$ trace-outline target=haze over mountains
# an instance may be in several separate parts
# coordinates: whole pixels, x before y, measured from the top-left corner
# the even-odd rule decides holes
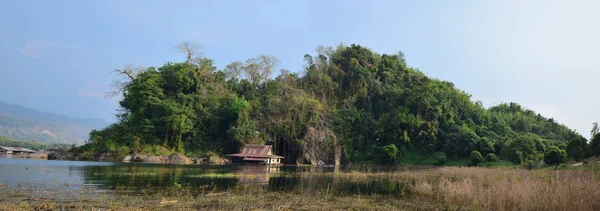
[[[84,143],[88,138],[89,132],[93,129],[102,129],[111,123],[102,119],[88,118],[77,118],[45,112],[3,102],[0,101],[0,136],[21,140],[35,140],[44,143],[79,144]]]

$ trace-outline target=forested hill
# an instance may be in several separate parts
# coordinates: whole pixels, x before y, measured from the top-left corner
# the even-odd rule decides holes
[[[84,148],[89,151],[122,154],[133,152],[158,153],[157,147],[189,154],[202,154],[210,151],[221,154],[234,153],[245,143],[273,144],[276,153],[283,155],[288,163],[316,163],[319,159],[329,163],[387,163],[400,162],[416,155],[435,158],[441,164],[447,160],[465,158],[476,152],[493,160],[497,157],[519,163],[541,161],[545,151],[555,145],[563,150],[570,140],[584,138],[565,126],[514,103],[501,104],[487,109],[479,102],[474,102],[469,94],[457,89],[451,82],[430,78],[407,64],[403,54],[380,54],[358,45],[330,47],[318,47],[315,55],[305,55],[306,68],[292,72],[277,69],[278,60],[274,56],[262,55],[244,61],[234,61],[221,70],[217,69],[210,58],[197,58],[193,47],[186,43],[178,47],[187,53],[187,61],[182,63],[167,63],[161,67],[141,70],[126,69],[114,71],[129,79],[121,84],[123,92],[121,121],[105,129],[90,133],[91,144]]]
[[[50,113],[42,112],[16,105],[0,102],[0,136],[4,136],[10,138],[20,140],[32,140],[44,143],[73,144],[83,144],[89,136],[89,132],[93,129],[102,129],[110,124],[104,120],[87,118],[72,118],[65,116]]]
[[[27,141],[22,141],[0,136],[0,146],[7,147],[20,147],[27,148],[33,150],[51,150],[64,149],[68,149],[72,146],[71,145],[63,144],[49,144],[31,140]]]

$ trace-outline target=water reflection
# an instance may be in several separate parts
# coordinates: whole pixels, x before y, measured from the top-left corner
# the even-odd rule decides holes
[[[240,186],[252,186],[265,188],[270,191],[321,191],[333,194],[402,194],[405,186],[403,182],[396,181],[390,178],[381,177],[375,178],[360,178],[344,176],[349,169],[282,166],[224,165],[178,165],[131,163],[113,163],[91,162],[35,160],[16,159],[0,159],[0,181],[11,185],[29,183],[44,187],[54,187],[74,189],[84,187],[94,187],[101,190],[113,190],[125,187],[131,190],[137,190],[178,186],[183,186],[196,188],[225,189],[234,188]],[[355,169],[351,171],[378,171],[382,169]]]

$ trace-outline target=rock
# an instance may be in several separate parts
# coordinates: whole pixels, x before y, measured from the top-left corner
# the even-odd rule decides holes
[[[317,163],[317,166],[326,166],[326,164],[321,160],[320,159]]]
[[[100,153],[96,158],[95,160],[99,161],[103,161],[107,160],[108,156],[108,154],[106,153]]]
[[[172,164],[193,164],[193,161],[189,158],[184,155],[179,153],[175,153],[169,157],[169,163]]]
[[[131,162],[132,160],[133,155],[132,157],[132,155],[128,155],[126,156],[121,160],[124,162]]]
[[[48,159],[51,160],[75,160],[75,154],[65,150],[59,150],[61,151],[49,152],[48,153]]]
[[[50,156],[46,153],[42,152],[35,152],[35,153],[27,155],[28,158],[47,158]]]
[[[134,154],[133,157],[133,161],[137,162],[141,162],[147,157],[149,156],[146,155],[138,154]]]
[[[166,157],[162,156],[148,156],[144,158],[142,162],[149,163],[165,163],[165,161],[169,160]]]
[[[229,161],[227,159],[223,158],[216,154],[212,153],[208,159],[208,163],[211,164],[221,165],[224,164],[229,163]]]

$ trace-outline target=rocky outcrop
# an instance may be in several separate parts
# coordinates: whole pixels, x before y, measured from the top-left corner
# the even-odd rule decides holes
[[[36,153],[29,154],[25,157],[30,158],[39,158],[44,159],[48,158],[49,154],[48,153],[40,152],[34,152]]]
[[[208,160],[209,165],[210,164],[213,164],[220,165],[229,163],[229,160],[221,157],[220,156],[216,154],[211,154]]]
[[[125,156],[122,160],[124,162],[131,162],[133,158],[133,155],[129,155]]]
[[[66,151],[56,151],[48,153],[48,157],[46,157],[50,160],[78,160],[74,153],[70,152],[65,150]]]
[[[149,163],[167,163],[167,162],[169,159],[167,157],[163,156],[146,156],[142,161],[142,162]]]
[[[149,157],[146,155],[138,154],[134,154],[132,158],[132,161],[138,162],[142,162],[146,157]]]
[[[189,158],[184,155],[179,153],[175,153],[169,157],[169,163],[172,164],[193,164],[194,162]]]

